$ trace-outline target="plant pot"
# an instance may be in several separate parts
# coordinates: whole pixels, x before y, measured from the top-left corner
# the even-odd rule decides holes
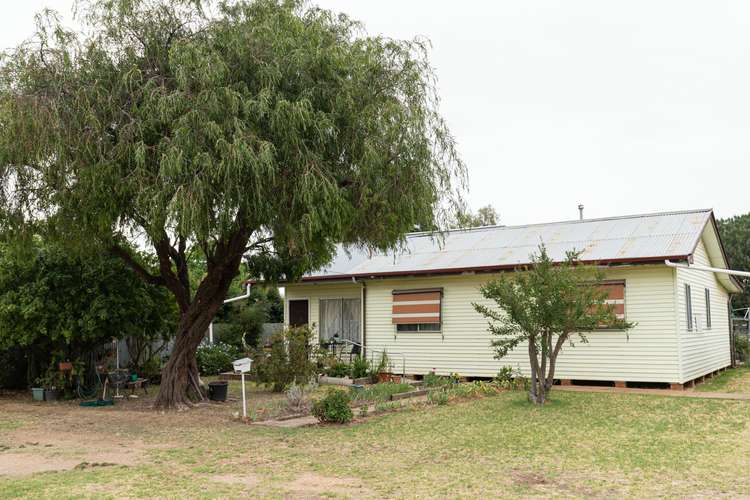
[[[393,377],[393,375],[389,373],[384,372],[380,372],[379,374],[378,372],[378,382],[381,383],[391,382]]]
[[[56,401],[58,398],[58,390],[56,389],[44,389],[44,400],[47,401]]]
[[[208,383],[208,396],[210,400],[215,401],[226,401],[227,397],[228,389],[228,381],[216,381]]]
[[[72,362],[59,362],[58,367],[59,371],[63,372],[68,371],[72,371],[73,367],[73,366]]]
[[[31,388],[32,396],[33,400],[36,401],[44,401],[44,392],[45,392],[44,388],[37,387],[35,388]]]

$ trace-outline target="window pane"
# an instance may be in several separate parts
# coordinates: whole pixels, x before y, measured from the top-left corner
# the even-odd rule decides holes
[[[342,337],[354,342],[361,343],[360,330],[360,299],[342,299]]]
[[[689,284],[685,284],[686,315],[687,323],[687,328],[690,332],[693,328],[693,317],[691,297],[691,287]]]
[[[711,328],[711,313],[710,294],[710,290],[705,288],[706,313],[706,324],[707,328]]]
[[[398,324],[396,325],[398,333],[399,332],[414,332],[418,331],[418,324]]]
[[[342,336],[342,303],[341,299],[322,299],[319,301],[320,311],[320,341],[326,341],[331,340],[335,335]]]
[[[419,324],[419,331],[428,332],[433,331],[440,331],[440,323],[427,323],[425,324]]]

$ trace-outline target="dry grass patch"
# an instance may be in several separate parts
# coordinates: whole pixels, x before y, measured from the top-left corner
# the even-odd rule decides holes
[[[731,368],[707,381],[695,386],[696,391],[735,393],[750,393],[750,366],[739,366],[741,367]]]
[[[357,425],[280,429],[243,425],[222,412],[211,413],[210,408],[171,414],[111,409],[94,410],[52,405],[44,406],[0,401],[2,421],[22,422],[0,432],[0,445],[41,429],[63,436],[49,443],[70,443],[70,436],[83,442],[101,436],[116,453],[144,444],[137,460],[126,466],[74,468],[76,464],[115,461],[81,457],[68,471],[0,478],[0,497],[65,497],[80,491],[83,496],[240,497],[407,497],[411,498],[512,496],[568,497],[739,496],[747,494],[746,470],[750,470],[750,402],[677,398],[625,394],[553,393],[554,400],[542,409],[529,405],[522,393],[514,392],[441,406],[406,407],[400,412],[373,417]],[[23,450],[43,463],[56,464],[49,448]],[[19,449],[0,450],[0,461],[11,456]]]

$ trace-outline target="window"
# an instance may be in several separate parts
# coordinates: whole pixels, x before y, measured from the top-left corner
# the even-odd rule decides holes
[[[691,289],[691,285],[685,283],[685,295],[687,327],[688,332],[693,330],[693,315],[692,304]]]
[[[711,312],[710,294],[710,290],[706,288],[705,291],[706,316],[706,329],[710,329],[712,325]]]
[[[397,332],[405,333],[410,332],[441,332],[441,311],[442,289],[424,289],[422,290],[393,290],[392,320]]]
[[[360,330],[360,299],[351,299],[337,298],[335,299],[320,299],[319,303],[320,327],[320,341],[323,342],[330,340],[336,335],[339,340],[346,339],[354,342],[361,343]]]
[[[599,285],[598,287],[600,291],[606,292],[606,297],[603,303],[612,308],[617,319],[621,320],[625,319],[625,281],[608,281]],[[609,329],[613,326],[605,324],[601,324],[597,329]]]
[[[398,332],[439,332],[441,327],[440,323],[417,323],[415,324],[397,324],[396,328]]]

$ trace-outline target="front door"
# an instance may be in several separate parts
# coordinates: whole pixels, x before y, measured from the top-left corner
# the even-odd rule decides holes
[[[293,327],[304,326],[309,324],[309,314],[308,299],[299,299],[297,300],[289,300],[289,324]]]

